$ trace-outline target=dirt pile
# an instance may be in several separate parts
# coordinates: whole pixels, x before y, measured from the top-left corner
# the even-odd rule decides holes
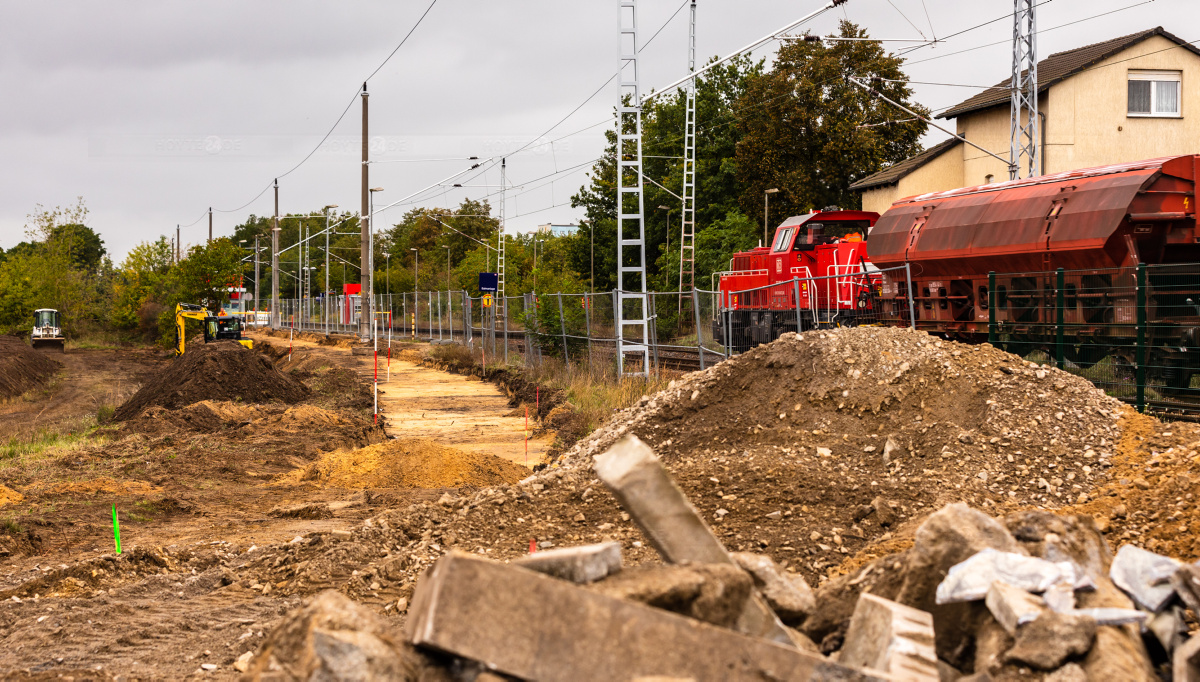
[[[0,339],[0,400],[16,397],[45,383],[58,369],[59,364],[40,352],[33,350],[21,337],[4,335]]]
[[[205,400],[232,400],[249,403],[298,402],[309,395],[309,390],[301,383],[279,372],[269,358],[234,343],[219,342],[211,344],[197,344],[117,409],[114,418],[121,421],[135,417],[148,407],[155,405],[174,409]]]
[[[465,486],[477,488],[515,482],[529,475],[529,470],[493,455],[465,451],[443,446],[427,439],[399,439],[355,450],[338,450],[322,457],[319,461],[277,479],[281,483],[296,483],[311,481],[326,486],[353,488],[455,488]]]

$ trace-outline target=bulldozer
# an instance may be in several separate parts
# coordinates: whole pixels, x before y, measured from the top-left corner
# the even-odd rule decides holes
[[[214,315],[205,307],[197,305],[180,303],[176,305],[175,315],[176,337],[176,356],[182,356],[185,351],[186,329],[186,320],[191,319],[201,322],[205,343],[227,340],[231,340],[249,349],[253,349],[253,340],[243,338],[244,325],[241,319],[222,313]]]
[[[46,352],[65,353],[65,338],[62,332],[60,321],[60,312],[54,309],[39,309],[34,311],[34,322],[31,337],[31,344],[34,349]]]

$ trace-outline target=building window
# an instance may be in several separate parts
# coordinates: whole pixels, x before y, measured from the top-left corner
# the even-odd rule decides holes
[[[1130,71],[1128,78],[1128,115],[1132,117],[1181,117],[1180,99],[1181,71]]]
[[[992,174],[988,174],[986,175],[985,176],[985,184],[993,184],[994,182],[994,175]]]

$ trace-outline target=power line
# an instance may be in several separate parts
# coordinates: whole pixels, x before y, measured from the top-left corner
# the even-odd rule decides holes
[[[288,176],[303,165],[320,149],[344,118],[359,96],[361,90],[356,90],[354,95],[343,110],[334,123],[314,148],[298,163],[290,169],[278,176],[252,199],[241,206],[233,209],[213,209],[222,213],[230,213],[240,211],[257,201],[266,191],[272,187],[277,179]],[[407,41],[421,24],[438,0],[433,0],[425,11],[404,37],[391,52],[371,73],[363,82],[364,90],[368,81],[379,72]]]

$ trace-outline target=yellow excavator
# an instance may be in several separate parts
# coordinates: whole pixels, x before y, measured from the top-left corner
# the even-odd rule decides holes
[[[249,349],[253,349],[253,340],[243,338],[244,325],[241,319],[227,315],[222,311],[219,315],[214,315],[203,306],[179,303],[175,311],[176,339],[176,356],[184,355],[185,350],[186,326],[186,320],[191,319],[200,321],[203,329],[205,343],[224,340],[232,340]]]

